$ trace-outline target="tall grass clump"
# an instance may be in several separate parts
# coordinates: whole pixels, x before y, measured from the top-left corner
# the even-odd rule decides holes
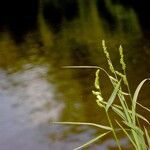
[[[112,61],[111,60],[110,55],[105,44],[105,42],[103,39],[102,44],[103,50],[107,60],[110,72],[110,73],[104,69],[100,67],[96,66],[68,66],[64,68],[93,68],[97,69],[95,75],[95,83],[94,81],[95,88],[96,89],[91,92],[96,96],[96,101],[98,106],[105,111],[106,116],[108,121],[108,125],[106,126],[98,124],[81,122],[56,122],[54,123],[63,124],[88,125],[95,126],[104,130],[106,132],[104,132],[95,138],[86,143],[81,146],[74,149],[74,150],[78,150],[81,149],[86,146],[107,135],[108,134],[112,133],[116,142],[116,144],[119,150],[122,150],[121,145],[119,140],[118,135],[119,132],[123,132],[130,142],[134,148],[136,150],[149,150],[150,148],[150,136],[147,129],[141,124],[140,125],[139,119],[141,119],[147,123],[149,125],[150,125],[149,121],[143,116],[138,113],[136,107],[138,105],[142,107],[146,111],[150,112],[150,110],[139,103],[137,101],[139,93],[143,85],[146,81],[150,80],[150,78],[144,79],[137,87],[133,95],[131,94],[129,85],[126,74],[126,65],[124,61],[124,57],[123,50],[122,46],[119,47],[120,61],[120,63],[122,70],[121,72],[117,71],[113,65]],[[99,77],[100,70],[101,71],[103,71],[107,76],[111,83],[113,87],[113,89],[112,93],[108,99],[105,99],[102,92],[100,84],[101,84]],[[113,111],[116,115],[116,117],[110,117],[110,113],[112,113]],[[117,104],[116,102],[117,99]],[[129,101],[128,103],[126,102]],[[129,105],[130,102],[130,107]]]

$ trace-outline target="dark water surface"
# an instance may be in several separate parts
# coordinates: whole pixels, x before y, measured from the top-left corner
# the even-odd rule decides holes
[[[32,42],[26,43],[23,46],[14,44],[10,39],[1,39],[0,48],[0,150],[71,150],[102,133],[103,132],[99,129],[87,126],[61,125],[55,125],[50,123],[53,121],[67,121],[88,122],[99,123],[104,125],[108,124],[104,113],[97,105],[94,97],[91,92],[94,88],[95,69],[62,69],[61,67],[65,65],[99,65],[105,68],[107,67],[104,56],[102,53],[102,49],[99,49],[100,53],[94,48],[99,46],[96,42],[90,45],[96,53],[91,53],[86,45],[77,43],[71,39],[70,43],[72,51],[67,51],[67,45],[60,45],[56,42],[56,47],[59,47],[58,51],[54,50],[47,52],[43,51],[43,49]],[[125,44],[125,56],[127,61],[129,80],[131,84],[131,90],[132,92],[141,80],[150,76],[150,51],[149,47],[138,41],[134,41],[134,43],[140,43],[130,46]],[[87,150],[100,150],[115,149],[115,143],[111,135],[109,135],[94,144],[84,149]],[[150,106],[149,99],[150,95],[149,91],[150,87],[147,83],[140,94],[139,101],[144,105],[148,107]],[[108,98],[112,91],[112,88],[110,84],[106,79],[105,75],[102,74],[102,87],[105,98]],[[133,149],[124,135],[120,135],[120,141],[124,149]],[[110,53],[112,53],[114,63],[118,64],[119,61],[117,48],[114,45],[115,50],[111,50]],[[143,115],[146,111],[139,110]],[[108,40],[108,47],[112,44]],[[116,42],[117,47],[120,42]],[[110,115],[113,117],[114,113]],[[115,66],[119,69],[118,65]]]

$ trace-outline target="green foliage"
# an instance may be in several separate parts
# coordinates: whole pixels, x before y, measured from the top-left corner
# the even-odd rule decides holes
[[[116,120],[116,122],[128,138],[136,150],[144,150],[148,149],[149,145],[148,147],[146,141],[146,138],[148,142],[150,140],[149,137],[148,132],[146,129],[144,135],[144,129],[139,123],[138,118],[144,118],[142,119],[146,120],[146,118],[140,115],[136,112],[136,108],[138,95],[144,83],[148,80],[150,80],[150,79],[146,79],[141,82],[138,86],[132,98],[130,91],[129,85],[126,76],[126,70],[125,72],[126,66],[124,60],[123,50],[121,46],[119,49],[120,55],[120,63],[122,67],[123,73],[116,71],[113,66],[110,58],[109,53],[105,45],[105,41],[102,41],[103,49],[107,59],[110,71],[114,74],[114,77],[111,76],[107,74],[110,79],[112,84],[114,88],[114,90],[111,95],[109,99],[105,101],[103,97],[103,107],[106,112],[110,126],[112,129],[113,134],[119,149],[121,149],[121,146],[118,141],[117,135],[114,128],[113,129],[112,121],[109,116],[109,114],[108,109],[111,108],[121,119],[121,121]],[[123,80],[126,86],[128,91],[126,95],[130,98],[132,103],[132,107],[130,111],[130,109],[128,105],[127,106],[126,98],[121,86],[121,80]],[[114,104],[114,101],[117,96],[118,96],[120,104],[118,105]],[[98,77],[96,75],[95,79],[96,81]],[[149,125],[149,123],[147,120],[146,123],[147,121]],[[112,68],[112,66],[113,67],[113,71]],[[124,127],[125,125],[126,127],[126,128]]]
[[[106,111],[108,111],[108,110],[113,103],[119,90],[121,82],[121,80],[120,80],[115,87],[113,92],[112,93],[112,94],[107,102],[106,107]]]
[[[120,63],[122,67],[123,73],[122,73],[118,71],[114,68],[108,51],[105,45],[105,41],[103,39],[102,43],[103,49],[107,59],[110,71],[111,71],[112,75],[110,75],[107,71],[100,67],[94,66],[67,66],[64,68],[97,68],[97,70],[95,74],[95,88],[96,89],[91,92],[96,96],[96,101],[99,107],[105,111],[108,122],[109,125],[107,126],[91,123],[73,122],[56,122],[54,123],[64,124],[85,125],[89,125],[98,127],[98,128],[107,130],[109,131],[105,132],[93,139],[79,147],[78,147],[73,150],[78,150],[83,148],[112,132],[118,148],[120,150],[122,149],[120,143],[118,139],[118,131],[114,126],[114,121],[115,121],[119,128],[119,131],[124,133],[131,143],[135,149],[136,150],[148,150],[150,147],[150,137],[147,129],[139,123],[139,119],[141,119],[145,121],[148,125],[150,125],[149,121],[143,116],[138,113],[137,114],[136,107],[137,104],[147,111],[149,112],[150,110],[147,108],[138,103],[137,100],[139,93],[143,85],[146,81],[150,79],[144,79],[137,87],[133,96],[131,95],[129,86],[128,81],[126,75],[126,66],[124,61],[123,48],[121,47],[119,48],[120,56]],[[108,77],[114,88],[113,92],[108,100],[105,100],[102,95],[99,76],[100,71],[103,71]],[[121,118],[113,121],[109,113],[113,111],[118,116]],[[126,85],[127,92],[123,91],[122,83],[121,81],[123,80],[125,85]],[[130,98],[132,106],[130,108],[128,105],[126,100]],[[115,104],[115,100],[118,96],[119,102],[119,103]]]

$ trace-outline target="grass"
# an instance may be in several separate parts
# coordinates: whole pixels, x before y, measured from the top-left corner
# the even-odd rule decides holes
[[[83,148],[105,136],[108,134],[112,133],[116,142],[116,144],[119,150],[122,150],[120,142],[118,138],[118,131],[124,133],[129,140],[133,146],[135,150],[146,150],[150,149],[150,136],[147,129],[141,124],[140,125],[139,119],[140,119],[144,120],[150,127],[150,124],[148,120],[143,116],[138,113],[136,107],[138,105],[142,107],[145,111],[150,112],[150,109],[147,108],[143,106],[139,103],[137,102],[139,93],[143,85],[146,81],[150,80],[150,78],[146,79],[143,80],[137,87],[133,95],[131,95],[129,84],[127,79],[126,70],[126,65],[124,61],[123,49],[121,46],[119,47],[120,59],[120,63],[122,68],[122,72],[118,72],[114,67],[111,60],[109,53],[105,44],[105,42],[103,39],[102,44],[103,50],[107,60],[110,72],[110,73],[104,69],[100,67],[96,66],[67,66],[64,68],[93,68],[97,69],[95,76],[95,88],[96,89],[91,92],[96,96],[96,101],[98,106],[105,111],[107,119],[108,119],[108,125],[106,126],[92,123],[78,122],[53,122],[57,124],[84,125],[88,125],[98,127],[98,128],[106,130],[106,132],[104,132],[98,136],[84,144],[83,145],[76,148],[73,150],[78,150]],[[101,91],[99,75],[100,71],[103,71],[108,77],[114,89],[108,100],[103,99],[103,94]],[[110,113],[112,113],[112,111],[121,119],[115,119],[115,120],[110,117]],[[130,107],[126,101],[130,100],[131,105]],[[117,104],[116,101],[118,98],[119,102]],[[116,130],[116,126],[117,124],[118,128]]]

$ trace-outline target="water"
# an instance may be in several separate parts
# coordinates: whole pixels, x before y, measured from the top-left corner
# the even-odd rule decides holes
[[[48,71],[48,67],[43,65],[39,65],[25,64],[21,70],[15,72],[9,73],[5,70],[1,69],[0,72],[0,98],[1,102],[0,107],[0,112],[1,116],[0,123],[0,150],[17,150],[15,149],[23,150],[42,150],[57,150],[62,149],[69,150],[74,148],[96,136],[98,131],[97,129],[86,126],[69,126],[53,125],[49,122],[55,121],[59,121],[63,120],[68,121],[93,121],[97,118],[95,117],[90,118],[89,113],[92,115],[96,112],[94,110],[89,112],[86,103],[93,107],[91,104],[94,103],[87,100],[88,96],[84,96],[81,90],[81,85],[77,83],[75,79],[69,79],[69,76],[64,78],[64,79],[68,78],[65,82],[61,83],[62,81],[58,84],[52,80],[54,82],[48,82],[47,75],[49,79],[50,78],[54,78],[54,74],[49,75]],[[99,148],[106,149],[110,146],[114,147],[114,141],[111,139],[105,140],[100,144],[96,144],[88,148],[91,149],[98,150]],[[63,74],[69,70],[59,71],[54,73],[59,76]],[[122,138],[122,144],[125,145],[129,142]],[[59,87],[62,92],[58,93]],[[76,89],[80,88],[79,91]],[[83,102],[85,100],[88,102]],[[102,116],[99,118],[104,118]],[[70,85],[73,84],[74,86]]]
[[[33,67],[29,67],[25,66],[25,70],[16,73],[8,74],[2,70],[0,72],[0,101],[1,99],[0,112],[1,116],[0,123],[0,133],[1,131],[0,140],[0,150],[7,150],[11,149],[14,150],[19,149],[23,150],[32,149],[44,149],[48,150],[50,147],[50,143],[46,136],[48,136],[46,130],[50,125],[46,122],[57,120],[63,108],[63,104],[54,100],[54,91],[53,93],[55,87],[51,84],[47,83],[44,77],[47,72],[47,68],[42,66]]]
[[[96,128],[88,126],[60,125],[55,125],[50,122],[57,121],[69,121],[88,122],[99,123],[105,125],[107,122],[105,114],[97,105],[91,91],[94,89],[95,70],[91,69],[62,69],[62,66],[69,65],[99,65],[107,69],[106,62],[101,50],[97,48],[99,43],[96,41],[82,37],[80,41],[74,37],[68,37],[68,31],[65,31],[64,35],[59,35],[56,40],[55,46],[50,49],[44,48],[40,46],[30,38],[22,45],[15,45],[12,40],[6,36],[1,39],[0,44],[0,127],[0,150],[63,150],[61,149],[70,150],[105,132]],[[143,44],[139,45],[125,45],[125,56],[127,60],[127,71],[131,85],[131,91],[133,92],[138,83],[143,79],[150,76],[149,69],[150,64],[149,59],[148,47],[145,47]],[[115,143],[110,134],[85,149],[90,150],[105,150],[115,148]],[[108,41],[108,47],[110,46],[110,52],[114,63],[118,64],[118,51],[119,39],[113,39],[116,43],[115,44]],[[112,91],[112,87],[107,80],[105,75],[101,73],[101,84],[105,98],[108,98]],[[146,83],[139,97],[139,102],[148,107],[150,94],[149,91],[149,85]],[[127,150],[132,148],[125,136],[120,135],[120,141],[122,146]],[[143,115],[146,111],[139,110]],[[138,40],[133,43],[139,43]],[[111,50],[113,46],[115,50]],[[146,118],[149,118],[148,113]],[[119,69],[118,65],[115,66]]]

